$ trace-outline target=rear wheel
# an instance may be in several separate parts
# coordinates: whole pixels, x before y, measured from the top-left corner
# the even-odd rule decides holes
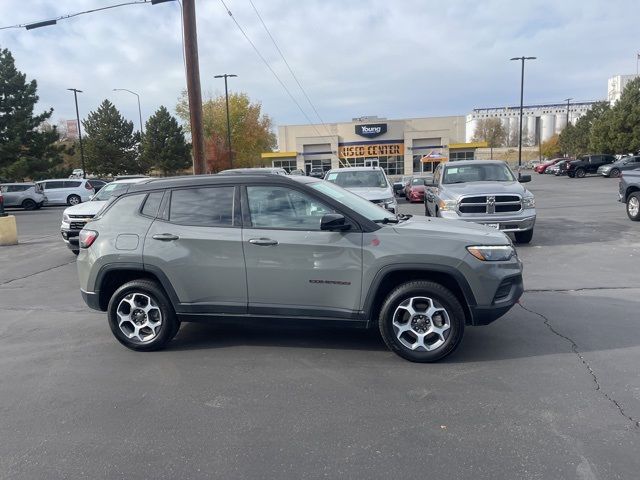
[[[448,289],[437,283],[426,281],[414,281],[403,284],[390,293],[384,303],[380,313],[379,326],[381,334],[386,344],[393,352],[410,361],[424,363],[437,361],[452,353],[458,346],[463,336],[465,323],[465,316],[462,307],[457,299]]]
[[[524,244],[529,243],[532,239],[534,230],[532,229],[530,230],[518,232],[514,232],[514,236],[516,241],[516,243],[520,243]]]
[[[140,351],[150,351],[163,348],[178,331],[179,323],[173,308],[164,292],[155,282],[147,280],[133,280],[123,285],[115,291],[109,302],[108,309],[108,321],[112,332],[118,341],[128,348]]]
[[[67,204],[71,206],[80,204],[81,202],[81,198],[77,195],[70,195],[67,199]]]
[[[575,176],[578,178],[584,178],[586,174],[585,170],[581,168],[580,168],[576,170]]]
[[[620,170],[616,168],[615,168],[610,171],[610,175],[609,176],[614,178],[618,178],[620,175]]]
[[[626,208],[628,217],[633,221],[640,221],[640,192],[635,192],[630,195],[627,200]]]
[[[37,205],[35,201],[31,199],[25,199],[22,203],[22,205],[23,209],[28,210],[33,210],[37,208]]]

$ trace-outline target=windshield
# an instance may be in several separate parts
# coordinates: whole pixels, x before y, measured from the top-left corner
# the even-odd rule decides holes
[[[499,182],[510,182],[515,181],[515,177],[509,168],[504,164],[490,164],[486,163],[484,164],[457,166],[449,166],[444,169],[443,184],[448,184],[472,182],[484,181]]]
[[[376,205],[367,200],[344,189],[336,185],[326,181],[320,181],[309,185],[314,189],[345,205],[352,210],[358,213],[364,217],[372,221],[379,221],[385,219],[395,220],[397,217],[382,207]]]
[[[332,172],[328,174],[326,180],[345,188],[384,188],[388,187],[385,175],[379,170],[372,170],[368,171],[354,171]]]
[[[92,199],[92,201],[105,201],[109,200],[112,196],[119,195],[126,192],[130,184],[126,183],[114,183],[116,182],[105,185]]]
[[[420,178],[416,178],[411,181],[411,185],[420,185],[424,186],[424,179]]]

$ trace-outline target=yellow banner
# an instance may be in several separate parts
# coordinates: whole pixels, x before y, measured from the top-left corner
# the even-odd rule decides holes
[[[404,155],[404,144],[368,144],[364,145],[359,145],[339,146],[339,158],[364,157],[370,157]]]

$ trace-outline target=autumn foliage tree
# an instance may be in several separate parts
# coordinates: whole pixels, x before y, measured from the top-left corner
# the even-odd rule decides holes
[[[262,113],[262,105],[258,102],[252,102],[246,93],[229,93],[229,113],[231,129],[233,156],[233,167],[249,167],[261,165],[261,152],[272,151],[276,144],[276,138],[272,131],[273,125],[271,118],[267,115]],[[207,162],[209,171],[216,172],[223,169],[230,168],[231,164],[228,154],[226,104],[225,96],[221,95],[207,100],[203,104],[203,124],[205,135],[205,143]],[[185,129],[189,130],[189,110],[186,92],[183,92],[176,108],[177,115],[184,121]]]
[[[473,141],[485,141],[491,149],[491,156],[493,156],[493,148],[504,145],[507,139],[507,133],[499,118],[478,119],[474,133]]]

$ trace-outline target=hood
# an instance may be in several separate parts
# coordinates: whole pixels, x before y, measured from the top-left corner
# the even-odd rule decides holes
[[[490,245],[510,245],[511,243],[506,234],[496,229],[471,222],[431,217],[415,216],[408,220],[391,226],[400,234],[405,234],[428,233],[440,236],[441,235],[446,237],[457,236],[468,240],[469,244],[476,243],[484,243]]]
[[[99,211],[108,201],[89,201],[73,206],[69,207],[64,210],[64,213],[68,215],[85,215],[90,216],[96,215]]]
[[[385,199],[394,197],[393,193],[389,187],[384,188],[366,187],[360,187],[358,188],[345,188],[349,191],[361,197],[371,201]]]
[[[422,192],[425,190],[425,186],[423,185],[412,185],[410,187],[412,191]]]
[[[459,197],[465,195],[486,195],[509,194],[517,194],[524,195],[527,191],[520,183],[516,181],[510,182],[467,182],[467,183],[443,185],[443,188],[448,195]]]

